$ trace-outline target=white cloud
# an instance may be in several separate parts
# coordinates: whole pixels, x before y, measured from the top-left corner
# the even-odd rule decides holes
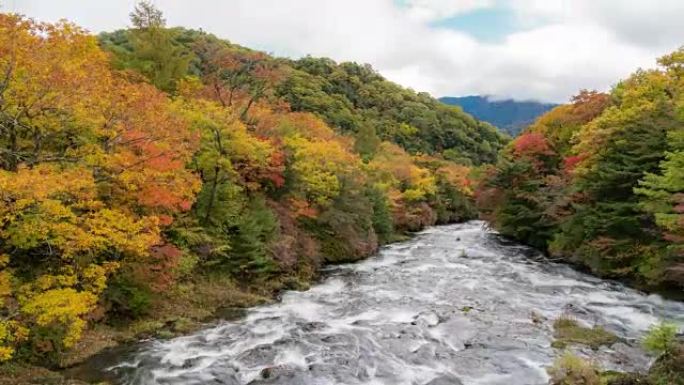
[[[591,24],[612,31],[624,42],[645,46],[664,45],[679,45],[684,44],[684,29],[682,25],[684,14],[684,1],[680,0],[575,0],[571,1],[563,0],[511,0],[510,7],[523,16],[530,17],[540,17],[568,24]]]
[[[472,11],[479,9],[491,7],[495,4],[494,0],[406,0],[404,4],[408,7],[409,16],[417,20],[426,21],[431,21],[445,19],[460,14]]]
[[[404,0],[400,3],[396,0],[233,0],[227,1],[195,0],[191,2],[179,0],[155,0],[156,4],[165,11],[170,24],[203,29],[235,42],[281,55],[297,57],[302,55],[327,56],[339,61],[348,60],[370,63],[388,78],[419,91],[427,91],[437,95],[490,94],[495,96],[554,101],[565,101],[581,87],[604,90],[639,67],[653,67],[656,58],[684,43],[684,29],[680,25],[684,17],[684,0],[509,0]],[[96,31],[124,27],[134,0],[93,1],[89,0],[15,0],[17,10],[42,19],[53,20],[65,17]],[[434,21],[488,7],[504,7],[514,14],[527,29],[510,34],[497,43],[481,42],[464,33],[431,25]]]

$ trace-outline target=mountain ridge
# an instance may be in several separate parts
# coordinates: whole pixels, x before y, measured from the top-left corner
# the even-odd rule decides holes
[[[489,96],[473,95],[457,97],[446,96],[438,99],[443,103],[461,107],[464,111],[479,120],[485,121],[495,126],[504,132],[512,136],[516,136],[527,126],[532,123],[540,116],[558,105],[553,103],[545,103],[531,100],[525,101],[519,101],[511,99],[496,100]]]

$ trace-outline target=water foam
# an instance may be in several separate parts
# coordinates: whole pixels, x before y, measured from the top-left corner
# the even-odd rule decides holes
[[[419,233],[414,240],[383,248],[379,255],[362,262],[331,267],[327,279],[305,292],[286,292],[281,302],[250,309],[242,319],[222,324],[189,336],[143,345],[138,353],[109,367],[125,384],[138,385],[211,384],[392,385],[440,385],[460,382],[465,385],[541,385],[549,382],[545,369],[559,353],[551,347],[553,317],[569,313],[588,325],[602,324],[636,346],[622,345],[596,352],[590,350],[582,352],[611,368],[643,369],[649,360],[636,345],[646,329],[661,318],[684,324],[684,304],[646,295],[613,282],[603,281],[560,265],[536,262],[527,257],[537,253],[522,246],[502,243],[478,221],[464,224],[431,228]]]

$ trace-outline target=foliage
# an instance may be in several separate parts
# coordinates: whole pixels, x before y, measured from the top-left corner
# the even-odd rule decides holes
[[[164,91],[174,91],[177,83],[187,72],[191,61],[193,57],[191,53],[176,41],[176,31],[165,28],[166,21],[161,12],[150,1],[140,1],[130,15],[133,28],[119,34],[104,34],[103,45],[114,48],[114,66],[120,68],[132,68],[148,78],[152,84]],[[128,43],[124,46],[119,46],[117,42],[123,39]]]
[[[380,243],[386,243],[390,241],[394,233],[394,225],[390,209],[390,205],[386,196],[377,188],[371,187],[367,192],[367,196],[371,203],[373,212],[372,217],[372,225],[375,232],[378,236]]]
[[[256,276],[262,278],[267,278],[277,271],[278,267],[268,251],[267,246],[277,235],[277,221],[274,215],[266,206],[263,200],[255,199],[241,215],[235,229],[235,234],[231,236],[230,241],[232,245],[231,253],[233,257],[226,261],[223,267],[245,277]]]
[[[327,123],[343,132],[356,134],[369,149],[361,149],[362,154],[370,152],[375,145],[373,130],[381,140],[396,143],[410,153],[437,153],[447,150],[454,150],[478,164],[495,160],[497,150],[507,141],[492,125],[476,121],[456,107],[447,106],[426,94],[407,90],[387,81],[369,66],[352,63],[336,63],[330,59],[307,57],[289,63],[293,69],[285,80],[279,84],[277,91],[290,105],[293,110],[312,112],[324,118]]]
[[[669,355],[674,353],[678,345],[677,338],[678,327],[674,324],[666,323],[660,323],[662,324],[655,325],[650,328],[648,334],[644,337],[643,346],[650,352],[660,355]]]
[[[333,199],[340,195],[342,187],[342,178],[353,178],[352,173],[360,167],[360,160],[344,148],[342,144],[336,141],[312,140],[297,136],[285,139],[286,148],[292,155],[292,162],[291,169],[296,182],[300,187],[305,198],[316,205],[322,207],[328,207]]]
[[[558,156],[551,148],[544,137],[533,133],[524,133],[511,143],[505,156],[489,174],[481,184],[478,193],[478,204],[484,217],[489,219],[503,234],[517,238],[537,247],[543,247],[550,238],[553,221],[548,212],[550,190],[554,188],[554,181],[551,177],[550,172],[558,162]]]
[[[0,254],[8,256],[3,264],[4,327],[13,329],[21,337],[28,328],[28,338],[42,351],[56,351],[73,346],[86,326],[85,318],[98,308],[108,276],[130,263],[145,261],[151,257],[149,250],[161,241],[163,227],[171,223],[173,214],[189,209],[199,185],[198,180],[183,166],[196,147],[196,136],[176,115],[167,97],[150,86],[131,83],[111,70],[104,54],[97,46],[95,39],[70,23],[42,24],[10,15],[0,15],[3,78],[0,111]],[[11,354],[5,348],[4,358]]]
[[[633,279],[643,286],[684,285],[684,266],[682,262],[682,198],[684,191],[681,154],[684,144],[682,57],[681,50],[660,59],[661,69],[638,72],[616,86],[609,95],[584,90],[568,104],[557,107],[541,117],[503,151],[495,169],[491,169],[479,185],[477,200],[482,213],[503,233],[548,251],[553,255],[588,267],[595,273],[607,276]]]
[[[492,161],[507,139],[490,126],[436,100],[386,81],[369,66],[307,58],[294,62],[244,48],[199,31],[166,27],[162,12],[145,0],[131,12],[132,28],[94,36],[68,22],[42,23],[16,15],[0,14],[0,362],[21,356],[53,364],[68,350],[77,348],[94,324],[161,324],[156,318],[172,307],[184,314],[176,296],[217,281],[233,294],[237,287],[264,296],[286,287],[305,287],[322,263],[354,260],[375,252],[379,245],[428,225],[473,217],[471,165]],[[220,297],[218,283],[210,291]]]
[[[607,331],[600,326],[595,326],[591,328],[582,326],[574,319],[564,316],[562,316],[554,321],[554,335],[555,339],[553,346],[559,348],[563,348],[570,344],[581,344],[586,345],[595,350],[604,345],[610,346],[618,340],[615,335]]]
[[[654,216],[655,223],[662,232],[663,239],[668,242],[661,254],[657,264],[665,267],[660,271],[666,280],[679,281],[684,280],[684,221],[684,129],[669,133],[669,139],[670,151],[665,153],[665,158],[660,164],[660,174],[647,173],[640,183],[640,187],[635,189],[636,193],[642,196],[640,206],[646,212]]]
[[[587,361],[569,352],[568,351],[554,361],[553,366],[547,369],[551,377],[550,382],[551,385],[601,385],[601,379],[599,373],[599,368],[593,363]]]

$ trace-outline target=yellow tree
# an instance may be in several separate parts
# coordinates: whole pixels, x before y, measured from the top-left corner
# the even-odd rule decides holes
[[[0,319],[0,359],[10,358],[14,344],[21,342],[26,327],[31,328],[31,338],[48,335],[47,344],[54,350],[71,347],[78,340],[85,325],[84,317],[94,310],[106,285],[107,276],[129,263],[149,260],[152,246],[162,243],[161,227],[170,224],[174,213],[189,209],[199,188],[199,179],[184,167],[197,147],[199,136],[193,132],[164,95],[149,85],[129,83],[125,74],[112,73],[106,56],[99,48],[95,39],[70,23],[44,24],[5,14],[0,16],[0,252],[3,262],[0,267],[0,288],[3,298],[4,318]]]

